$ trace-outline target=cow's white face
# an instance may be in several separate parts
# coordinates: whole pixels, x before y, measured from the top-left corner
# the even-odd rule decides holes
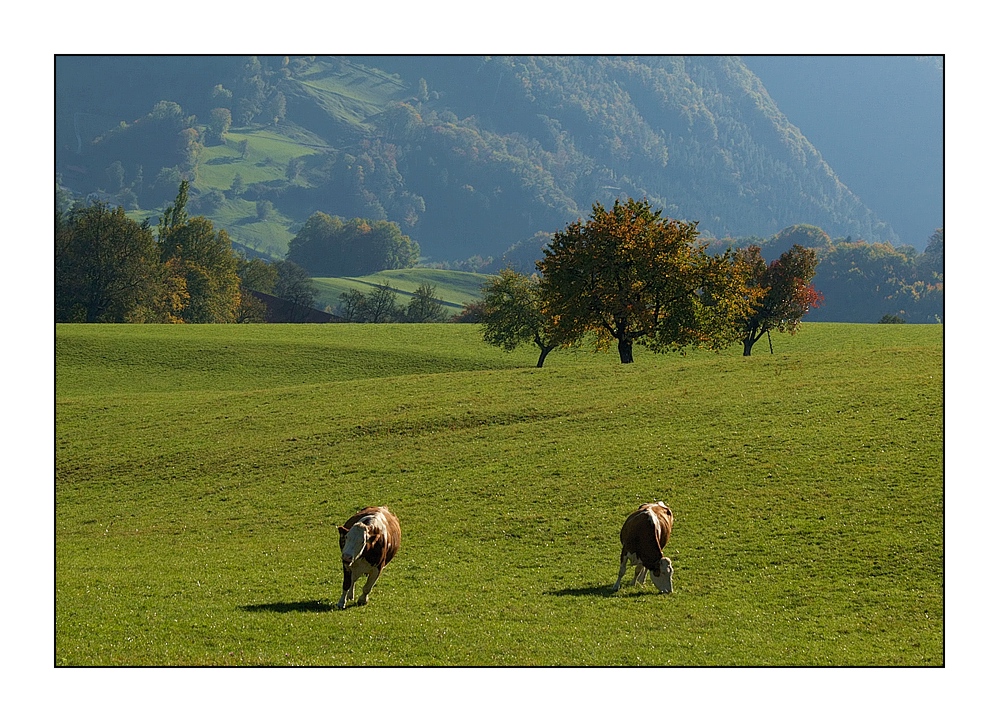
[[[350,529],[344,538],[341,546],[343,562],[349,565],[364,551],[367,543],[369,531],[363,524],[355,524]]]
[[[660,560],[660,567],[659,574],[651,576],[654,584],[661,593],[672,593],[672,578],[673,570],[671,560],[665,557]]]

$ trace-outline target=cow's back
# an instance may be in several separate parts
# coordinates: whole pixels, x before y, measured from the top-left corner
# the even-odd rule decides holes
[[[630,550],[628,551],[634,551],[636,541],[648,536],[653,535],[653,522],[641,507],[629,515],[621,528],[620,536],[621,544]]]
[[[395,515],[385,507],[377,508],[382,512],[386,525],[385,553],[384,560],[386,564],[395,556],[399,549],[401,544],[401,530],[399,522]]]
[[[639,510],[645,509],[657,517],[659,532],[658,539],[661,550],[665,548],[672,532],[673,518],[673,514],[669,507],[661,502],[645,504]]]
[[[343,526],[348,529],[365,517],[369,516],[381,511],[386,510],[386,508],[374,507],[366,507],[353,515],[345,522]]]
[[[623,546],[631,552],[637,552],[641,542],[648,540],[655,540],[660,550],[664,549],[669,539],[672,529],[673,519],[672,510],[661,502],[643,504],[628,516],[620,532],[620,539]]]

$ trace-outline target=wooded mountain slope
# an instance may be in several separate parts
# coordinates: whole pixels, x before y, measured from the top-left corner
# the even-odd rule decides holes
[[[816,224],[832,235],[898,243],[898,235],[845,186],[809,141],[784,116],[757,77],[736,57],[537,57],[409,56],[343,57],[58,57],[56,61],[56,182],[65,194],[103,198],[143,217],[156,215],[173,198],[181,177],[192,181],[192,212],[206,215],[247,248],[281,258],[298,227],[314,212],[395,221],[432,262],[501,255],[513,245],[587,215],[595,200],[609,205],[617,197],[645,198],[674,218],[699,221],[702,233],[717,237],[773,234],[794,223]]]
[[[903,243],[923,249],[929,230],[944,227],[944,57],[938,56],[751,56],[742,59],[759,77],[784,114],[808,137],[842,180],[881,218],[891,225]]]

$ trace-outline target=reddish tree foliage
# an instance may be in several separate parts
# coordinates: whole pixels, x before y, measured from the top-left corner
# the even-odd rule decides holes
[[[819,306],[823,301],[823,295],[811,284],[818,262],[815,251],[796,244],[769,265],[762,258],[760,246],[750,246],[737,253],[751,269],[751,283],[762,291],[751,312],[742,322],[744,356],[750,356],[753,345],[772,329],[793,334],[797,331],[803,317],[809,309]]]

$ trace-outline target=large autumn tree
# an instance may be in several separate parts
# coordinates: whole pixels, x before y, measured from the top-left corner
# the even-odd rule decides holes
[[[745,356],[750,356],[753,345],[772,330],[794,334],[799,327],[802,318],[810,309],[819,305],[824,299],[811,283],[816,271],[818,260],[814,249],[795,244],[768,265],[765,261],[759,246],[753,245],[739,251],[737,255],[751,271],[750,286],[758,292],[749,312],[740,322]]]
[[[637,343],[658,351],[695,346],[722,348],[736,340],[735,321],[747,312],[751,298],[745,286],[746,271],[739,259],[729,252],[718,256],[707,256],[704,244],[697,243],[697,224],[662,217],[662,211],[654,211],[647,200],[630,200],[616,201],[610,210],[595,202],[590,219],[569,224],[564,231],[557,232],[538,263],[545,313],[562,333],[596,332],[600,344],[616,343],[622,364],[633,362],[633,345]]]
[[[532,343],[538,348],[540,353],[536,366],[542,367],[548,354],[559,346],[571,343],[578,335],[568,328],[558,328],[543,311],[540,280],[536,275],[528,277],[507,267],[484,284],[482,290],[482,298],[479,308],[484,342],[510,352],[525,343]]]

